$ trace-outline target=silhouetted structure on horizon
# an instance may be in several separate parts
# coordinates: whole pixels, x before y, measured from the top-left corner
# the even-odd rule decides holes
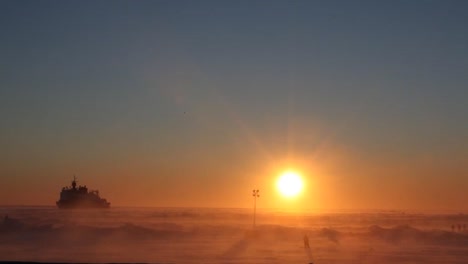
[[[259,196],[259,191],[258,189],[254,189],[252,195],[254,198],[254,211],[253,224],[253,228],[255,228],[256,224],[256,200],[260,195]]]
[[[99,191],[95,190],[92,190],[88,192],[88,188],[85,186],[77,186],[76,178],[75,176],[70,186],[63,187],[61,192],[59,201],[56,202],[57,206],[62,209],[87,208],[110,208],[110,202],[107,202],[107,200],[100,197],[99,195]]]

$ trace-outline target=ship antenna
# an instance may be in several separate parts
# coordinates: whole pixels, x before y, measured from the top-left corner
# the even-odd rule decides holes
[[[75,189],[76,189],[76,177],[74,174],[74,178],[72,182],[72,188]]]

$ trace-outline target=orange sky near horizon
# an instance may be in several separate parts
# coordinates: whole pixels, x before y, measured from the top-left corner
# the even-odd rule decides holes
[[[155,163],[138,159],[128,160],[116,160],[111,163],[84,164],[76,172],[80,184],[86,184],[88,188],[100,190],[101,196],[108,199],[115,206],[184,207],[252,207],[251,189],[259,188],[261,196],[257,204],[258,208],[298,211],[322,211],[347,209],[432,210],[466,210],[468,179],[456,175],[467,175],[466,159],[453,160],[444,164],[438,163],[435,156],[423,155],[412,157],[389,157],[385,155],[368,155],[333,146],[329,146],[320,151],[316,155],[304,158],[298,157],[274,160],[263,158],[248,157],[237,163],[227,159],[222,163],[223,154],[217,158],[200,155],[192,160],[174,160],[162,162],[155,159]],[[9,173],[15,172],[16,177],[7,178],[3,186],[9,186],[0,192],[0,204],[5,205],[54,205],[62,186],[69,185],[73,175],[65,166],[39,166],[19,170],[13,167]],[[304,191],[297,197],[287,199],[281,196],[275,186],[278,175],[288,169],[292,169],[300,172],[304,181]],[[174,175],[186,175],[178,178]],[[2,166],[3,170],[9,166]]]

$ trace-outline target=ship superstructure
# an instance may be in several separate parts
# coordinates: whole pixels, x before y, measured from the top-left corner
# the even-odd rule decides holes
[[[98,190],[90,190],[89,192],[86,186],[77,186],[76,176],[74,178],[70,186],[64,187],[60,193],[60,200],[56,202],[57,206],[62,209],[85,208],[110,208],[110,203],[105,199],[101,198]]]

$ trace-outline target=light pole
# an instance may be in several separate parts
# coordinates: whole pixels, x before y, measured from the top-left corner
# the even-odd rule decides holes
[[[259,191],[258,189],[255,190],[254,188],[252,195],[254,198],[254,212],[253,223],[253,227],[255,230],[256,220],[256,200],[259,196],[260,198]]]

